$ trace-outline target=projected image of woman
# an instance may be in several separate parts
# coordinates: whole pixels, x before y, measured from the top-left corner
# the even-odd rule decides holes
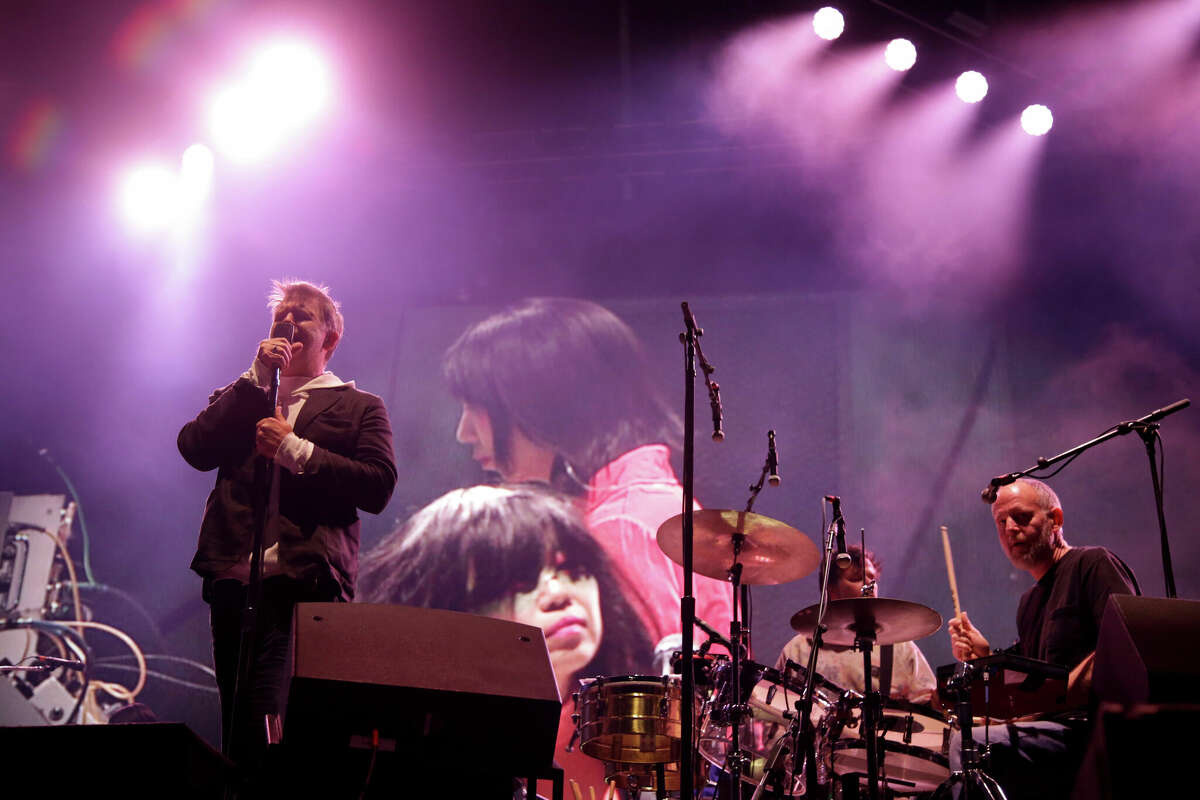
[[[367,602],[391,603],[476,613],[538,626],[543,630],[563,705],[555,757],[572,780],[604,790],[602,762],[565,749],[573,733],[571,693],[578,689],[578,678],[646,672],[653,645],[623,595],[603,552],[584,528],[572,501],[549,490],[529,485],[512,486],[479,486],[452,491],[424,507],[364,557],[363,583]]]
[[[633,330],[608,310],[592,302],[561,298],[526,299],[471,326],[448,350],[443,363],[444,377],[453,395],[463,404],[455,437],[471,447],[474,460],[506,482],[545,482],[577,498],[588,529],[615,564],[625,595],[655,642],[679,630],[683,570],[660,551],[655,538],[659,524],[682,511],[682,489],[670,464],[670,447],[681,439],[681,422],[663,400]],[[722,628],[727,627],[732,612],[730,587],[722,582],[696,575],[694,590],[698,617]]]

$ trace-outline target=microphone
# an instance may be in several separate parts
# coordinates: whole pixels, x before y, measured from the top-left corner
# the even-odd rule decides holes
[[[695,625],[705,632],[714,642],[723,646],[732,654],[734,652],[732,644],[728,639],[717,631],[714,627],[697,617],[694,620]]]
[[[290,343],[294,342],[295,330],[295,324],[289,321],[278,321],[273,323],[270,331],[269,338],[284,338]],[[271,406],[271,413],[273,414],[277,402],[281,371],[277,365],[271,372],[271,381],[268,395]]]
[[[839,570],[845,570],[850,568],[853,560],[846,549],[844,527],[844,520],[841,513],[840,504],[840,497],[832,495],[827,495],[823,498],[833,506],[833,522],[836,532],[836,563]]]
[[[718,382],[709,380],[710,394],[710,402],[713,428],[712,439],[715,442],[721,442],[724,438],[724,433],[722,427],[723,406],[720,397],[720,387]]]
[[[778,472],[778,457],[776,447],[774,430],[768,430],[768,452],[767,463],[769,472],[768,483],[773,486],[778,486],[781,482]]]
[[[1011,484],[1022,477],[1023,473],[1011,473],[992,478],[988,485],[981,493],[981,500],[985,503],[990,505],[995,502],[998,495],[998,489],[1003,486]],[[1039,463],[1044,460],[1039,458]]]

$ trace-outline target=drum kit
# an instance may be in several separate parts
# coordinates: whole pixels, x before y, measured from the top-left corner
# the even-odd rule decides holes
[[[835,784],[872,797],[915,795],[933,791],[949,777],[950,722],[938,710],[882,697],[869,679],[863,692],[838,686],[815,671],[820,642],[862,651],[865,675],[870,677],[873,648],[916,640],[939,630],[942,616],[930,608],[903,600],[865,596],[825,601],[796,612],[790,626],[814,641],[808,666],[789,663],[784,671],[749,660],[748,624],[738,618],[738,601],[728,640],[713,630],[694,658],[695,696],[686,703],[680,675],[600,677],[585,681],[574,696],[576,731],[582,752],[605,762],[608,781],[634,798],[647,791],[662,799],[679,791],[683,713],[693,713],[696,780],[702,797],[811,797]],[[822,552],[808,536],[789,525],[751,511],[711,510],[694,511],[694,572],[732,583],[735,600],[751,585],[776,585],[806,577],[821,565]],[[667,520],[658,530],[658,544],[670,558],[682,563],[682,515]],[[824,553],[827,576],[833,560],[833,525]],[[730,655],[708,654],[712,643],[725,647]],[[685,667],[678,653],[672,664],[679,673]],[[842,518],[835,506],[835,525]]]

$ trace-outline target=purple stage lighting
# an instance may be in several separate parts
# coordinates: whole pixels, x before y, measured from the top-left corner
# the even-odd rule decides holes
[[[170,224],[177,212],[178,200],[178,179],[174,172],[164,164],[153,162],[146,162],[130,168],[120,179],[118,190],[118,201],[119,213],[127,225],[136,233],[148,233],[160,230]]]
[[[837,39],[842,33],[844,29],[844,18],[840,11],[832,7],[826,7],[819,9],[815,14],[813,20],[813,30],[819,38],[829,41]]]
[[[986,78],[979,72],[971,70],[962,73],[958,78],[955,85],[956,95],[964,102],[970,104],[978,103],[987,96],[988,86]]]
[[[220,91],[212,100],[209,118],[210,131],[219,150],[229,158],[243,162],[258,161],[278,150],[287,140],[312,124],[328,110],[333,96],[333,82],[326,60],[314,45],[300,39],[282,38],[269,42],[256,52],[241,79]]]
[[[887,64],[891,69],[901,73],[914,67],[917,56],[917,52],[913,43],[906,39],[898,38],[891,41],[886,47],[884,57]]]
[[[1020,119],[1023,130],[1033,136],[1041,136],[1046,134],[1051,128],[1053,124],[1053,116],[1049,108],[1040,104],[1034,104],[1025,108]]]

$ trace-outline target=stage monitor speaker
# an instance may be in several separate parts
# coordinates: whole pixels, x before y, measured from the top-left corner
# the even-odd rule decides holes
[[[336,603],[300,603],[294,613],[292,675],[283,735],[283,747],[292,752],[333,752],[369,748],[376,731],[383,751],[392,750],[425,770],[472,770],[522,776],[551,767],[561,705],[543,633],[540,628],[471,614],[404,606]]]
[[[1143,800],[1147,798],[1188,797],[1195,789],[1195,780],[1187,766],[1194,754],[1195,731],[1200,728],[1200,705],[1152,704],[1126,707],[1115,704],[1101,704],[1094,718],[1090,741],[1076,778],[1071,800]]]
[[[145,723],[131,724],[0,727],[0,751],[3,765],[0,794],[12,798],[44,796],[71,797],[113,796],[123,798],[189,798],[217,800],[222,797],[227,776],[232,774],[232,765],[187,727],[179,723]]]
[[[1196,658],[1195,642],[1200,641],[1200,601],[1143,597],[1114,594],[1110,598],[1100,625],[1092,687],[1099,700],[1129,705],[1151,703],[1196,702],[1200,695],[1200,659]]]

